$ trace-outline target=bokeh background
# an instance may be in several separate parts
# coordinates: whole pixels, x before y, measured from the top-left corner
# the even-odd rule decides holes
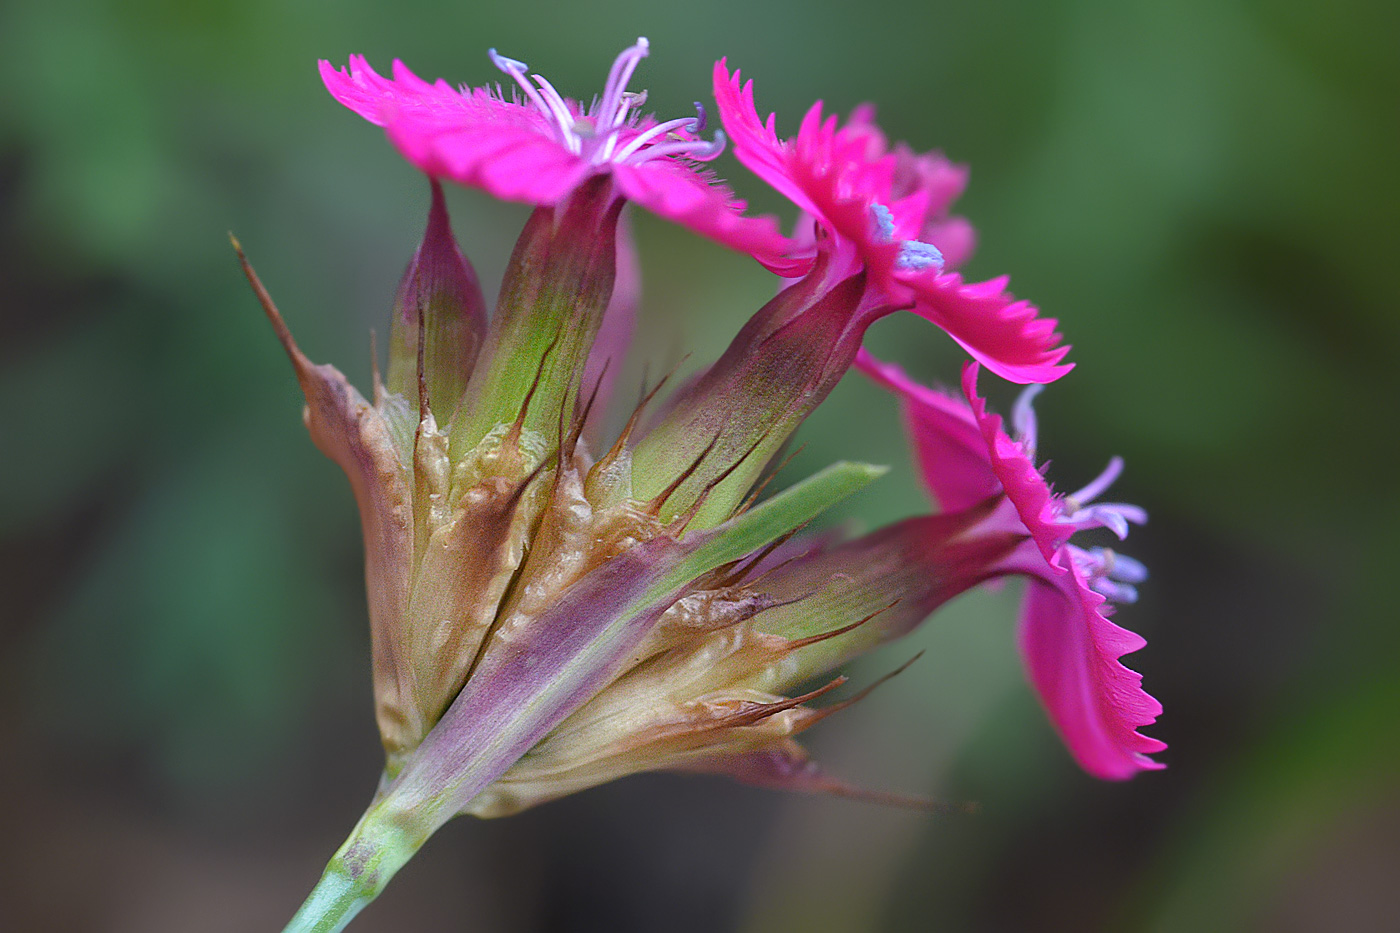
[[[1104,785],[1076,771],[1022,681],[1012,639],[1017,587],[968,597],[850,673],[867,682],[924,648],[920,664],[811,736],[832,769],[871,786],[981,804],[980,815],[936,817],[664,775],[633,778],[499,822],[456,821],[434,838],[354,928],[370,931],[1380,930],[1400,915],[1400,681],[1394,587],[1400,560],[1396,482],[1400,331],[1400,6],[1380,0],[966,3],[903,0],[658,3],[13,0],[0,8],[0,665],[1,929],[19,931],[279,930],[361,810],[377,779],[357,524],[345,482],[304,436],[294,379],[234,264],[225,233],[236,230],[308,352],[367,380],[369,329],[379,328],[425,215],[427,187],[374,129],[329,100],[313,63],[362,51],[380,68],[399,55],[423,76],[492,81],[488,45],[529,61],[572,95],[593,94],[614,54],[641,33],[654,43],[639,80],[659,113],[684,114],[720,54],[744,68],[787,132],[817,96],[839,110],[872,99],[890,133],[973,166],[962,210],[982,232],[972,276],[1012,273],[1014,288],[1060,318],[1080,368],[1042,396],[1042,450],[1065,489],[1090,478],[1114,452],[1129,464],[1116,493],[1152,512],[1126,549],[1153,567],[1143,600],[1118,616],[1150,641],[1131,661],[1163,704],[1168,771]],[[633,370],[712,357],[772,287],[752,262],[640,216],[646,300]],[[868,527],[925,509],[889,399],[852,376],[805,429],[793,476],[846,456],[895,464],[895,471],[843,511]],[[456,190],[449,199],[459,237],[491,291],[525,211]],[[873,331],[870,345],[928,380],[956,378],[955,346],[930,327],[893,319]],[[781,209],[727,155],[720,167],[762,207]]]

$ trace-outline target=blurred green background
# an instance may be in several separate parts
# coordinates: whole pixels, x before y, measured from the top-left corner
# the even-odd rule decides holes
[[[380,328],[425,216],[428,188],[373,128],[328,99],[313,64],[361,51],[382,69],[397,55],[424,77],[492,81],[487,46],[526,60],[575,97],[593,94],[617,51],[643,33],[654,48],[637,81],[663,116],[686,113],[720,54],[744,69],[787,133],[817,96],[839,110],[874,100],[891,135],[973,166],[962,209],[982,234],[972,276],[1001,274],[1061,321],[1079,367],[1042,397],[1042,449],[1062,487],[1074,488],[1120,452],[1129,468],[1115,492],[1153,515],[1126,548],[1154,569],[1142,601],[1118,617],[1150,641],[1130,662],[1165,706],[1166,770],[1119,786],[1091,781],[1071,765],[1021,678],[1012,638],[1016,588],[969,597],[852,673],[868,681],[924,647],[921,664],[812,736],[822,760],[867,785],[981,804],[981,815],[933,818],[836,800],[792,799],[706,779],[635,777],[505,821],[451,823],[400,876],[355,929],[449,931],[1381,930],[1400,914],[1400,680],[1396,612],[1400,260],[1400,5],[1380,2],[903,2],[515,3],[11,0],[0,16],[0,572],[0,792],[8,803],[0,929],[33,931],[278,930],[369,798],[380,762],[372,721],[357,519],[344,481],[304,436],[294,379],[236,268],[225,231],[236,230],[308,353],[366,382],[369,329]],[[713,357],[772,287],[752,262],[640,216],[646,298],[634,369]],[[925,509],[889,399],[853,376],[807,426],[793,476],[843,456],[892,463],[896,471],[844,511],[867,527]],[[457,190],[449,198],[459,238],[492,292],[525,210]],[[870,345],[928,380],[956,378],[955,345],[918,321],[879,324]],[[765,209],[781,209],[726,155],[719,168]]]

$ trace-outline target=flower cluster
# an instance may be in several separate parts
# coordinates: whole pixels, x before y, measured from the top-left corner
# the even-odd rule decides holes
[[[421,80],[397,61],[387,79],[355,56],[344,71],[322,61],[321,76],[334,98],[377,126],[432,185],[427,231],[402,280],[392,314],[388,366],[367,400],[334,368],[307,360],[246,260],[243,265],[295,368],[313,441],[347,473],[363,518],[376,712],[387,760],[377,796],[288,930],[340,930],[439,825],[456,815],[499,816],[628,774],[659,769],[720,773],[763,786],[892,799],[848,785],[818,768],[793,737],[863,695],[819,704],[844,678],[799,690],[866,650],[910,631],[946,601],[986,581],[1013,575],[1029,580],[1019,631],[1029,677],[1071,753],[1091,775],[1123,779],[1150,767],[1162,743],[1138,733],[1160,710],[1119,658],[1143,642],[1108,619],[1109,601],[1131,601],[1145,568],[1117,552],[1070,541],[1099,527],[1121,536],[1146,517],[1137,507],[1095,502],[1122,469],[1120,460],[1074,496],[1054,494],[1035,462],[1034,392],[1071,369],[1054,321],[1007,292],[1005,278],[972,284],[955,271],[974,246],[971,225],[950,213],[967,173],[940,155],[891,145],[863,107],[843,123],[814,104],[791,139],[758,116],[752,87],[720,60],[712,78],[721,128],[707,135],[708,113],[662,121],[643,113],[647,95],[627,88],[649,45],[643,38],[616,59],[600,95],[584,106],[518,61],[490,52],[506,83],[477,89]],[[752,257],[775,275],[777,288],[718,359],[678,386],[656,385],[613,438],[598,430],[639,305],[639,270],[624,210],[631,203]],[[869,464],[839,463],[777,494],[762,496],[780,448],[853,366],[898,396],[923,475],[942,508],[851,539],[802,532],[809,521],[883,472]],[[441,181],[533,205],[492,311],[451,232]],[[916,383],[860,346],[871,323],[899,310],[930,320],[970,354],[960,397]],[[795,205],[799,218],[787,235],[772,218],[753,216],[707,166],[730,143],[739,161]],[[979,369],[1029,386],[1013,414],[1013,437],[976,392]]]

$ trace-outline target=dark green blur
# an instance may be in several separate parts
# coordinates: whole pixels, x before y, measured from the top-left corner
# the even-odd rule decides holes
[[[1123,549],[1152,567],[1142,602],[1117,617],[1150,641],[1130,662],[1165,706],[1166,771],[1117,786],[1076,771],[1019,676],[1013,633],[1016,588],[966,599],[851,671],[857,688],[926,649],[919,664],[812,735],[818,757],[867,786],[980,804],[980,815],[931,817],[836,800],[796,800],[692,777],[639,777],[496,823],[460,821],[432,841],[353,930],[473,931],[1371,930],[1400,911],[1392,880],[1400,873],[1400,627],[1396,620],[1400,358],[1400,8],[1392,3],[1059,0],[1043,3],[861,2],[339,3],[14,0],[0,8],[0,678],[0,789],[8,803],[0,930],[274,930],[289,917],[371,792],[378,772],[357,522],[347,484],[305,437],[295,382],[227,244],[235,231],[307,353],[369,387],[371,328],[385,347],[393,292],[425,224],[430,189],[373,127],[331,101],[314,64],[361,51],[382,71],[396,55],[423,77],[495,82],[486,47],[523,59],[571,96],[596,93],[615,54],[642,33],[653,45],[635,83],[663,117],[689,114],[720,54],[742,68],[787,133],[818,96],[840,112],[872,99],[889,133],[973,166],[962,208],[982,237],[971,276],[1011,273],[1013,289],[1060,319],[1078,369],[1040,396],[1041,450],[1061,488],[1075,489],[1117,452],[1128,466],[1114,492],[1152,514]],[[624,408],[647,376],[713,359],[773,285],[754,263],[640,215],[644,296],[636,356],[617,385]],[[841,458],[893,464],[893,472],[838,510],[868,527],[926,510],[889,398],[852,376],[802,430],[788,482]],[[526,209],[450,189],[451,222],[491,301]],[[928,324],[896,317],[873,330],[869,346],[928,379],[956,380],[958,348]],[[716,166],[762,209],[783,209],[727,155]],[[1006,409],[1015,392],[984,375],[994,404]]]

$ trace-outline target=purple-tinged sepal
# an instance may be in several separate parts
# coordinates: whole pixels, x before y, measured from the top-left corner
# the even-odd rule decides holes
[[[613,390],[635,333],[642,288],[641,265],[628,212],[624,211],[618,223],[616,242],[616,270],[612,294],[592,345],[582,377],[583,390],[592,400],[590,420],[585,426],[585,436],[592,441],[598,441],[613,394]]]
[[[486,306],[477,275],[454,239],[441,186],[435,179],[431,183],[432,198],[426,231],[400,282],[391,319],[386,388],[416,408],[421,388],[426,390],[431,410],[443,417],[450,415],[460,400],[482,344],[487,326]]]
[[[705,111],[662,122],[640,113],[647,95],[627,90],[650,45],[642,38],[616,58],[601,95],[588,105],[567,98],[521,62],[490,52],[506,87],[472,89],[422,81],[397,61],[386,78],[355,56],[345,72],[321,63],[334,97],[375,124],[432,182],[432,205],[425,235],[400,285],[390,329],[389,365],[368,402],[336,370],[305,358],[245,260],[246,271],[296,370],[313,439],[348,475],[362,513],[374,656],[374,691],[386,761],[376,797],[288,931],[339,931],[439,826],[455,815],[499,816],[631,773],[661,770],[721,773],[766,786],[911,804],[848,786],[816,769],[794,737],[870,691],[842,691],[841,664],[909,631],[950,598],[998,575],[1030,576],[1021,634],[1031,678],[1074,754],[1094,773],[1113,778],[1148,767],[1159,743],[1135,732],[1157,709],[1118,659],[1142,641],[1107,620],[1107,600],[1131,602],[1146,569],[1109,548],[1071,543],[1073,534],[1103,528],[1121,537],[1146,515],[1129,505],[1099,502],[1122,462],[1071,496],[1055,495],[1035,464],[1035,422],[1028,395],[1005,428],[976,395],[972,367],[962,400],[920,387],[859,351],[867,327],[901,309],[932,319],[992,371],[1019,382],[1050,382],[1068,370],[1055,322],[1006,292],[1004,279],[969,285],[952,270],[972,250],[972,228],[949,212],[967,173],[941,156],[890,145],[863,107],[843,126],[814,105],[790,140],[757,118],[750,87],[718,63],[714,92],[739,158],[801,210],[792,238],[750,216],[707,165],[725,147],[724,133],[707,134]],[[640,300],[637,256],[622,214],[627,201],[753,256],[787,282],[747,323],[722,356],[677,386],[667,377],[643,397],[617,436],[603,434]],[[864,464],[838,464],[764,500],[776,455],[854,363],[900,394],[930,487],[946,508],[851,539],[831,530],[804,535],[806,524],[882,472]],[[533,205],[489,319],[475,274],[453,240],[439,178]]]

